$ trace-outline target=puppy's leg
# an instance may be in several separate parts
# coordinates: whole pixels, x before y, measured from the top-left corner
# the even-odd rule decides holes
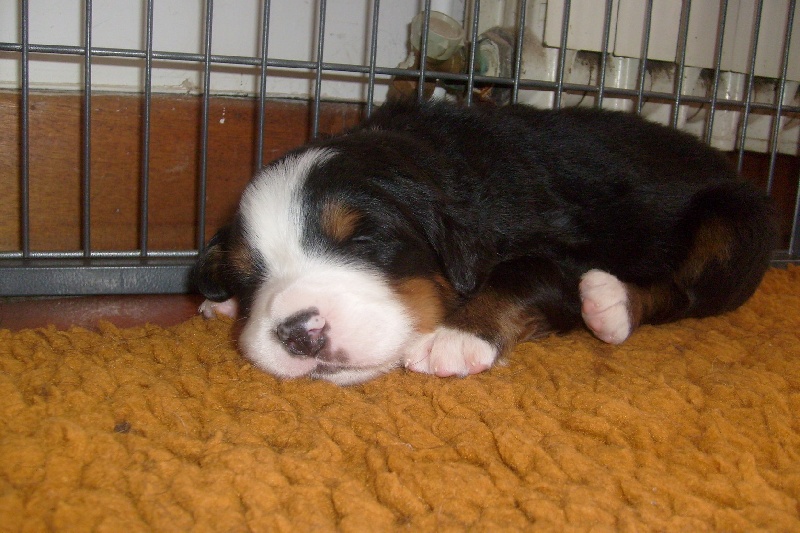
[[[612,274],[594,268],[581,277],[579,287],[581,302],[581,315],[586,326],[598,339],[611,344],[622,344],[641,323],[658,323],[676,319],[680,317],[689,304],[689,298],[681,288],[672,282],[653,284],[645,287],[641,287],[631,283],[625,283]]]
[[[630,304],[629,287],[613,275],[601,270],[594,269],[587,272],[582,276],[579,286],[579,290],[582,303],[582,316],[586,325],[600,340],[617,345],[627,339],[635,326],[632,322],[630,311]]]
[[[649,284],[624,283],[611,274],[597,270],[591,270],[583,275],[580,285],[583,318],[587,326],[599,339],[612,343],[622,342],[640,324],[656,324],[674,321],[682,318],[710,316],[735,309],[747,300],[756,289],[769,263],[770,254],[775,244],[774,220],[767,200],[743,183],[732,181],[699,194],[676,231],[676,242],[686,243],[685,252],[680,259],[669,259],[677,266],[670,276]]]
[[[473,333],[456,328],[441,326],[430,333],[421,335],[406,349],[404,358],[406,368],[418,372],[432,374],[442,377],[457,375],[462,376],[479,373],[491,367],[498,355],[497,347]]]
[[[405,363],[410,370],[443,376],[475,374],[489,368],[497,358],[521,340],[541,336],[553,331],[566,331],[580,324],[580,309],[577,276],[567,276],[551,262],[533,258],[525,258],[504,263],[496,267],[479,292],[445,318],[443,324],[430,333],[422,335],[406,350]]]
[[[677,298],[678,306],[659,302],[661,294],[645,300],[645,313],[649,310],[652,316],[645,315],[648,322],[655,323],[686,317],[702,317],[730,311],[742,305],[755,291],[769,265],[771,255],[777,243],[777,233],[774,213],[768,199],[744,182],[732,181],[706,191],[697,197],[688,222],[693,226],[690,251],[674,275],[672,289],[677,288],[683,296]]]

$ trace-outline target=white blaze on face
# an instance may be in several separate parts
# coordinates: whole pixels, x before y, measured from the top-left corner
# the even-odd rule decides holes
[[[332,156],[333,152],[320,149],[310,149],[269,167],[254,179],[243,194],[240,209],[246,241],[259,253],[265,264],[267,276],[255,294],[249,317],[240,337],[240,346],[245,355],[261,368],[279,377],[292,378],[312,374],[342,384],[365,380],[398,365],[402,347],[413,333],[412,321],[403,305],[380,273],[366,266],[359,266],[303,244],[304,221],[318,217],[320,213],[304,213],[303,186],[309,171]],[[276,335],[276,328],[286,320],[310,309],[317,309],[326,327],[326,360],[322,361],[314,357],[299,357],[288,352]]]

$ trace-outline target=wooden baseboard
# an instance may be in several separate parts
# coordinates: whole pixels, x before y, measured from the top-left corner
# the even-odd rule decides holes
[[[779,245],[783,249],[787,249],[790,241],[798,192],[798,186],[800,186],[800,157],[778,154],[775,164],[771,195],[773,199],[779,221],[780,241]],[[751,181],[761,188],[766,190],[770,164],[770,154],[746,152],[743,159],[742,176]],[[738,152],[729,154],[729,158],[732,164],[736,165],[738,158]]]
[[[35,251],[75,250],[81,248],[82,98],[76,93],[30,93],[29,127],[30,135],[30,212],[31,248]],[[131,250],[139,248],[139,211],[141,196],[143,98],[139,95],[94,94],[91,101],[91,247],[97,250]],[[193,249],[196,242],[197,202],[200,161],[202,100],[195,96],[155,95],[152,100],[150,135],[148,245],[151,250]],[[251,98],[214,97],[210,99],[208,145],[206,239],[231,216],[241,192],[255,170],[258,102]],[[0,92],[0,214],[0,251],[20,250],[20,95],[15,92]],[[312,112],[308,101],[270,100],[266,106],[263,150],[265,163],[309,139]],[[773,188],[781,219],[783,243],[788,243],[800,170],[800,157],[778,156]],[[320,117],[320,133],[329,135],[357,123],[364,109],[358,104],[322,103]],[[770,166],[768,155],[747,153],[742,174],[763,186]]]
[[[82,103],[80,95],[65,93],[34,93],[30,95],[29,127],[30,209],[31,248],[36,251],[75,250],[81,248]],[[143,99],[140,95],[94,94],[91,101],[91,247],[97,250],[137,250],[139,243],[143,125]],[[152,100],[150,133],[148,245],[153,250],[193,249],[196,243],[197,203],[200,161],[202,102],[198,96],[155,95]],[[251,98],[214,97],[210,99],[207,176],[207,238],[232,214],[239,196],[255,169],[258,102]],[[20,97],[18,93],[0,92],[0,188],[0,251],[20,250]],[[270,100],[265,109],[263,155],[266,163],[308,140],[311,127],[311,109],[306,101]],[[363,107],[355,104],[322,103],[319,128],[322,134],[332,134],[358,122]]]

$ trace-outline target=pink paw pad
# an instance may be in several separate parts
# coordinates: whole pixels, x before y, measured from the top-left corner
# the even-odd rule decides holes
[[[199,306],[198,313],[202,314],[207,319],[213,318],[217,315],[222,315],[235,319],[238,311],[238,306],[237,301],[233,298],[220,302],[215,302],[210,300],[206,300]]]
[[[598,339],[611,344],[619,344],[626,340],[632,331],[628,305],[628,293],[625,284],[611,274],[600,270],[590,270],[582,276],[579,287],[582,304],[582,316],[586,325]]]
[[[491,367],[497,356],[497,349],[486,341],[470,333],[450,328],[440,327],[433,332],[420,336],[407,350],[404,358],[405,366],[410,370],[422,373],[432,374],[440,377],[455,376],[465,376],[482,372]]]

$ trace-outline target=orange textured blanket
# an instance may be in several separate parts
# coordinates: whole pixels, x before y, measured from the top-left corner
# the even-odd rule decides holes
[[[400,371],[350,389],[308,380],[281,382],[254,369],[235,352],[230,321],[193,318],[174,328],[146,326],[121,330],[105,323],[99,331],[42,329],[0,334],[0,530],[195,531],[354,531],[565,530],[800,531],[800,267],[770,271],[756,295],[743,308],[726,316],[641,329],[621,347],[602,344],[583,331],[521,345],[504,365],[466,379],[443,379]]]

